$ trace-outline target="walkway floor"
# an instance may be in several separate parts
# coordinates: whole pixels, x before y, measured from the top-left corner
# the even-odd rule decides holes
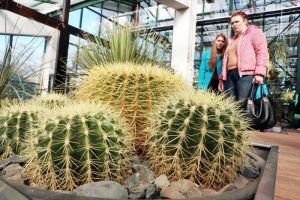
[[[264,144],[279,145],[279,152],[280,150],[277,169],[276,183],[275,190],[275,200],[300,200],[300,131],[294,130],[288,130],[281,133],[263,132],[265,133],[259,132],[253,134],[251,138],[252,142]]]

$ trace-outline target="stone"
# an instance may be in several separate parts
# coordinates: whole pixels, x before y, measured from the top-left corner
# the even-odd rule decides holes
[[[235,189],[236,189],[235,185],[231,183],[232,184],[228,184],[223,187],[223,188],[218,191],[218,193],[221,193],[231,191]]]
[[[160,193],[160,197],[164,198],[173,199],[183,199],[186,197],[180,193],[177,189],[171,186],[166,187],[162,188],[161,192]]]
[[[24,172],[24,169],[18,164],[12,164],[10,165],[9,165],[3,169],[2,174],[3,174],[3,178],[9,181],[22,182],[23,184],[22,176]]]
[[[129,195],[129,199],[144,199],[146,194],[146,190],[145,192],[146,188],[144,186],[140,186],[140,187],[135,188],[131,190]]]
[[[47,190],[48,186],[47,188],[47,185],[38,185],[34,183],[31,183],[30,186],[31,187],[44,190]],[[57,189],[57,191],[58,191],[58,190]]]
[[[95,197],[107,199],[128,199],[128,193],[126,189],[118,183],[113,181],[99,181],[101,182],[96,182],[85,184],[80,186],[76,189],[73,192],[81,196]]]
[[[250,163],[254,163],[250,161],[247,161],[244,166],[243,171],[242,169],[241,174],[247,178],[255,179],[256,178],[260,175],[260,170],[253,166],[254,165]]]
[[[154,182],[155,184],[158,188],[159,189],[163,189],[161,188],[166,187],[170,185],[170,183],[166,175],[163,174],[156,178]]]
[[[171,183],[171,186],[175,188],[186,198],[200,198],[202,196],[202,192],[199,190],[198,186],[191,181],[186,179],[181,179],[181,180],[174,182]]]
[[[154,183],[155,179],[154,172],[146,168],[143,168],[139,170],[141,171],[135,173],[131,176],[125,181],[125,186],[129,191],[130,193],[136,189],[136,188],[140,188],[143,187],[144,189],[144,190],[153,183]]]
[[[233,183],[237,189],[241,188],[243,187],[249,183],[249,180],[243,176],[239,174],[238,174],[234,183]]]
[[[27,158],[23,158],[17,155],[13,154],[13,155],[7,158],[8,159],[0,160],[0,170],[2,170],[3,169],[9,165],[19,163],[19,164],[22,163],[26,163],[27,159],[28,160]]]
[[[218,192],[212,189],[204,189],[202,192],[203,196],[209,196],[218,194]]]
[[[145,198],[148,199],[157,199],[158,195],[158,189],[156,185],[152,185],[148,187],[146,191],[146,195]]]

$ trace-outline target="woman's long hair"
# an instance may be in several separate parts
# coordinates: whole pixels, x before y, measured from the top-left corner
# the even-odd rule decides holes
[[[215,38],[213,45],[211,49],[211,54],[209,62],[210,70],[213,71],[214,71],[214,70],[216,66],[217,60],[217,53],[218,55],[216,43],[218,37],[222,37],[224,40],[224,44],[221,54],[221,58],[223,58],[223,56],[228,44],[228,41],[226,37],[223,33],[219,33],[221,34],[218,34]]]

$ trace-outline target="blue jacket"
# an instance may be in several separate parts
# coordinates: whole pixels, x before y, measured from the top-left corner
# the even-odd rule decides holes
[[[202,59],[201,63],[199,67],[198,82],[198,89],[205,90],[207,90],[208,87],[212,78],[214,71],[210,71],[209,62],[210,57],[211,53],[210,51],[205,51],[204,53],[203,51]],[[217,58],[217,62],[216,66],[218,77],[221,75],[222,69],[222,61],[221,56],[218,56]]]

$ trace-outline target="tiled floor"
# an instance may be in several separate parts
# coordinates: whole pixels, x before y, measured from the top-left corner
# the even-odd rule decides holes
[[[278,133],[267,132],[261,133],[263,132],[258,132],[252,135],[251,140],[252,142],[264,144],[279,145],[279,152],[280,150],[277,169],[276,183],[275,190],[275,200],[300,200],[300,131],[294,130],[287,130],[280,134]]]

